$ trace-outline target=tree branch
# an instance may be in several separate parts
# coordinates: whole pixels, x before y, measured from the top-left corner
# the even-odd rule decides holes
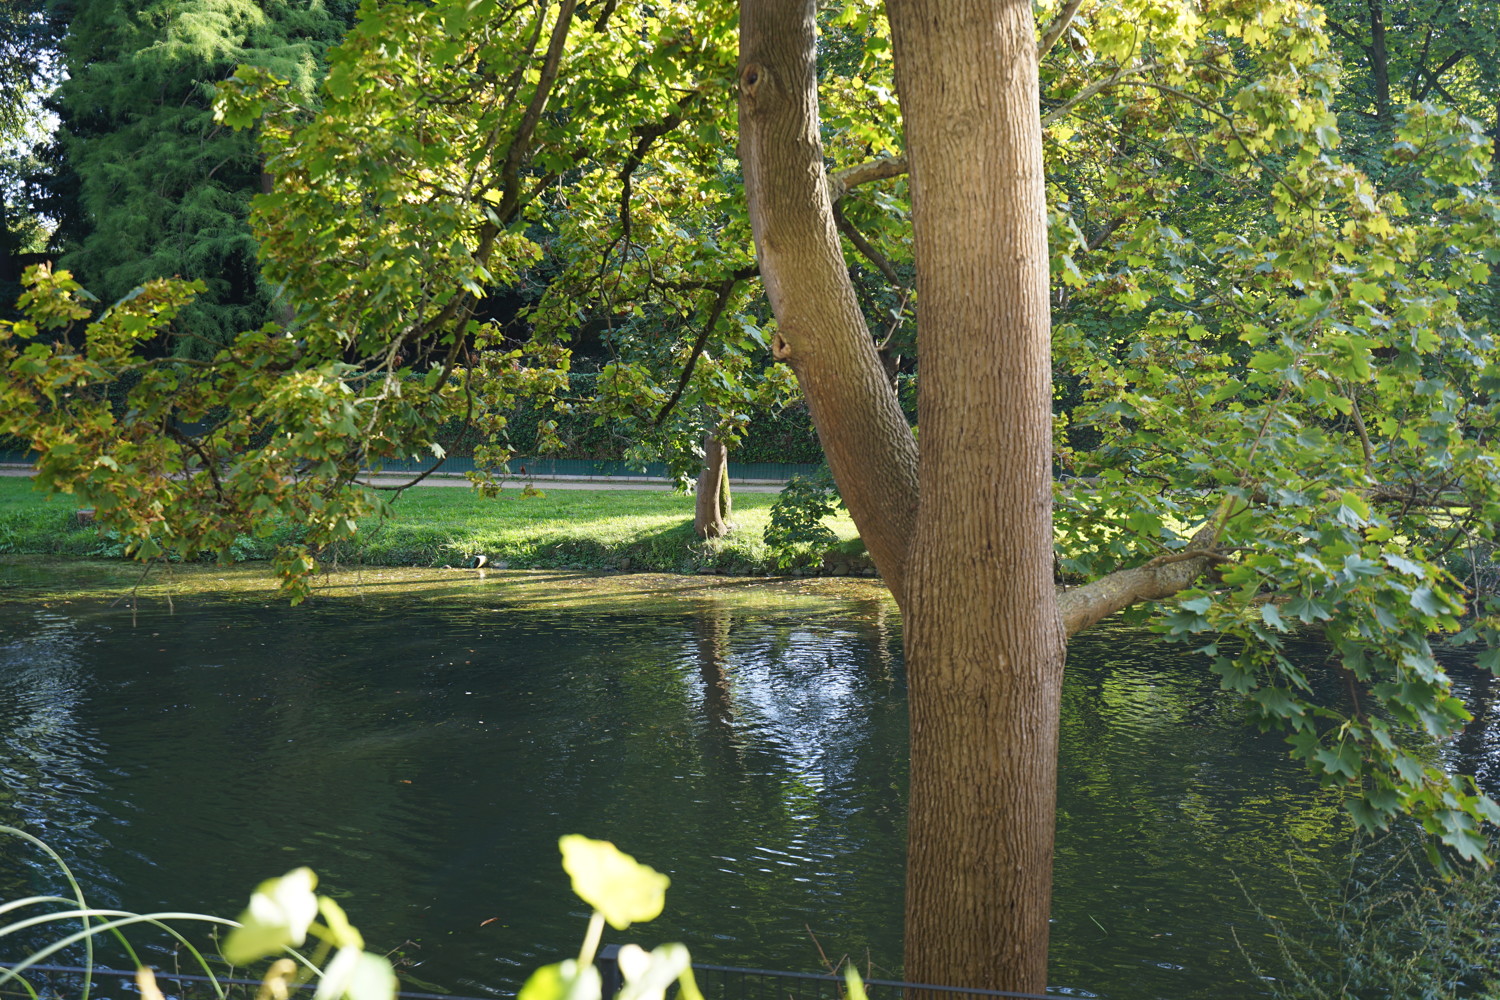
[[[199,441],[186,435],[176,427],[168,424],[166,428],[170,436],[195,453],[210,477],[216,496],[222,499],[224,495],[224,489],[217,472],[217,464],[207,455]]]
[[[1215,545],[1228,511],[1222,503],[1215,515],[1192,536],[1185,550],[1156,558],[1141,566],[1116,571],[1082,586],[1061,590],[1058,594],[1059,613],[1066,635],[1072,635],[1129,606],[1144,601],[1165,599],[1192,586],[1225,557],[1216,551]]]
[[[904,292],[906,288],[905,283],[901,281],[892,264],[844,215],[836,202],[833,206],[833,216],[837,229],[854,245],[856,249],[880,271],[892,285]]]
[[[1367,473],[1374,461],[1372,445],[1359,405],[1357,391],[1351,391],[1351,416],[1361,444],[1364,467]]]
[[[641,166],[647,153],[656,140],[670,133],[687,119],[683,113],[699,95],[696,91],[683,96],[678,102],[678,110],[667,115],[661,121],[648,125],[637,126],[632,132],[638,136],[637,142],[617,174],[622,183],[619,212],[622,226],[622,241],[628,250],[631,240],[632,224],[630,210],[634,171]]]
[[[618,0],[607,0],[602,9],[593,26],[594,33],[601,33],[605,31],[609,20],[614,13],[618,4]]]
[[[707,321],[697,337],[677,386],[671,396],[658,413],[654,421],[654,426],[660,427],[682,397],[694,371],[696,364],[706,345],[707,340],[721,317],[734,288],[741,279],[732,275],[719,283],[714,304]]]
[[[1107,89],[1118,84],[1127,77],[1139,73],[1145,73],[1157,68],[1159,64],[1152,62],[1129,67],[1122,67],[1108,77],[1085,87],[1077,93],[1043,115],[1042,126],[1046,128],[1053,124],[1074,108]]]
[[[739,281],[759,276],[759,268],[753,264],[736,269],[717,281],[711,280],[678,280],[670,281],[664,280],[657,282],[658,286],[680,290],[693,290],[711,288],[717,289],[723,280],[732,279]]]
[[[848,193],[849,189],[862,184],[904,175],[908,170],[906,157],[902,155],[893,157],[879,157],[870,161],[830,173],[827,178],[830,200],[835,204]]]
[[[1104,225],[1101,229],[1085,246],[1085,252],[1095,252],[1116,232],[1123,226],[1126,220],[1123,216],[1117,216]]]
[[[1414,82],[1412,97],[1415,100],[1425,100],[1428,95],[1434,88],[1442,90],[1439,80],[1442,75],[1467,58],[1470,53],[1466,50],[1458,50],[1452,54],[1442,63],[1434,69],[1418,71],[1418,81],[1424,75],[1427,80],[1426,86],[1421,88],[1420,93],[1416,93],[1417,87]]]
[[[520,124],[508,150],[501,174],[502,201],[498,213],[502,219],[510,219],[520,198],[519,179],[521,167],[531,151],[531,140],[555,84],[575,9],[577,0],[562,0],[538,82]]]
[[[1182,553],[1186,558],[1173,562],[1164,562],[1116,571],[1085,585],[1060,591],[1058,595],[1059,612],[1066,634],[1072,635],[1084,630],[1110,615],[1142,601],[1165,599],[1190,587],[1223,558],[1205,550],[1197,550],[1196,554]]]
[[[1368,47],[1363,45],[1362,37],[1355,34],[1325,13],[1324,22],[1325,27],[1341,37],[1368,52]]]
[[[1067,4],[1059,13],[1052,23],[1046,30],[1038,45],[1038,58],[1045,55],[1053,46],[1066,30],[1081,6],[1082,0],[1068,0]]]

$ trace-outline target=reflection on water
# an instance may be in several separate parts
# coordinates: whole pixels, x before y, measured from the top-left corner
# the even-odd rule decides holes
[[[468,994],[511,991],[528,969],[574,950],[586,919],[557,863],[556,837],[573,831],[610,839],[673,876],[666,914],[630,936],[647,944],[684,939],[702,961],[805,970],[847,954],[889,976],[899,974],[907,733],[898,618],[888,600],[846,599],[789,608],[704,592],[692,609],[641,603],[606,610],[528,610],[480,592],[418,603],[396,597],[328,600],[299,610],[242,599],[188,601],[138,614],[78,602],[65,610],[0,605],[0,820],[38,832],[79,868],[98,903],[236,913],[255,882],[303,863],[313,866],[375,946],[397,947],[422,981]],[[1263,941],[1245,893],[1278,917],[1297,918],[1285,857],[1293,849],[1332,859],[1349,832],[1337,802],[1311,784],[1277,738],[1255,734],[1209,674],[1135,633],[1076,640],[1064,694],[1052,980],[1103,996],[1192,998],[1261,993],[1234,941]],[[6,894],[61,887],[41,861],[8,843],[0,876]],[[1483,769],[1494,759],[1487,728],[1476,727],[1449,754]]]
[[[556,838],[573,830],[615,840],[675,879],[668,912],[639,938],[691,940],[702,959],[815,968],[818,947],[894,955],[899,943],[904,717],[897,671],[899,641],[887,606],[839,604],[817,611],[742,610],[708,602],[695,615],[518,611],[489,600],[409,607],[385,601],[328,602],[299,610],[248,602],[183,602],[138,613],[95,608],[0,615],[0,733],[7,788],[0,819],[37,831],[84,871],[90,891],[135,909],[174,908],[236,914],[255,882],[301,863],[313,866],[372,941],[401,946],[422,979],[469,993],[512,988],[525,970],[575,948],[586,920],[558,864]],[[6,844],[7,888],[53,879],[43,863]]]
[[[111,837],[106,829],[113,821],[113,808],[98,804],[99,794],[107,789],[105,750],[95,731],[82,721],[89,673],[81,647],[87,641],[77,623],[68,617],[44,611],[26,613],[19,631],[24,638],[0,642],[0,822],[24,829],[45,840],[73,846],[76,874],[92,882],[101,903],[110,902],[110,873],[96,859]],[[66,889],[60,873],[48,872],[29,885],[7,878],[0,882],[8,899],[23,892],[57,894]]]

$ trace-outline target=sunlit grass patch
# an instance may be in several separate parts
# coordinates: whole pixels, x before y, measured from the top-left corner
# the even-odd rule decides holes
[[[735,493],[733,519],[736,528],[727,538],[704,543],[693,536],[694,497],[663,490],[590,490],[552,489],[539,482],[540,496],[509,488],[491,499],[463,486],[417,486],[394,499],[389,519],[366,518],[357,536],[328,555],[350,565],[421,566],[461,565],[477,553],[515,568],[565,568],[671,572],[769,573],[776,563],[762,539],[775,493]],[[115,557],[121,555],[119,543],[76,519],[74,499],[37,493],[26,478],[0,478],[0,552],[85,557]],[[275,529],[268,538],[245,538],[236,547],[235,560],[267,558],[277,543],[291,538],[290,529]],[[842,541],[857,537],[852,522],[842,512],[829,523]]]

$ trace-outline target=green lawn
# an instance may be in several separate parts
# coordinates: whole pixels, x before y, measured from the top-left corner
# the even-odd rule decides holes
[[[723,540],[703,544],[692,535],[693,497],[661,491],[595,491],[551,489],[539,482],[543,496],[525,496],[510,488],[491,500],[463,487],[415,487],[394,502],[394,516],[383,523],[373,519],[362,524],[360,535],[336,554],[340,562],[367,565],[407,566],[459,565],[477,552],[516,568],[569,568],[683,572],[714,570],[729,573],[761,573],[773,570],[771,556],[761,538],[775,494],[737,493],[734,498],[735,531]],[[73,498],[37,493],[26,478],[0,478],[0,553],[112,558],[122,555],[118,542],[75,520]],[[269,540],[247,539],[235,549],[236,559],[265,558],[283,532],[274,532]],[[846,514],[829,521],[842,540],[857,536]]]

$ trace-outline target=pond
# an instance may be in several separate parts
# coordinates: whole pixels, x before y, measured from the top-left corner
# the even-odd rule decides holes
[[[665,914],[627,939],[687,942],[698,961],[808,971],[847,954],[887,978],[899,976],[906,738],[899,616],[885,592],[868,583],[519,574],[368,573],[290,609],[248,576],[199,576],[170,602],[157,592],[131,606],[91,597],[87,567],[61,577],[28,564],[0,565],[0,821],[37,833],[67,858],[96,905],[238,914],[255,883],[301,864],[312,866],[376,949],[395,949],[408,964],[413,987],[482,995],[510,993],[531,968],[575,952],[587,918],[558,865],[557,836],[574,831],[608,839],[672,876]],[[1082,996],[1189,998],[1263,993],[1241,950],[1267,957],[1267,925],[1255,908],[1294,926],[1304,910],[1292,877],[1297,869],[1337,873],[1350,835],[1337,801],[1310,781],[1277,737],[1256,733],[1204,669],[1147,634],[1113,629],[1075,639],[1065,687],[1051,981]],[[7,842],[0,880],[5,897],[63,886],[43,858]],[[1469,766],[1485,766],[1489,747],[1471,745]]]

